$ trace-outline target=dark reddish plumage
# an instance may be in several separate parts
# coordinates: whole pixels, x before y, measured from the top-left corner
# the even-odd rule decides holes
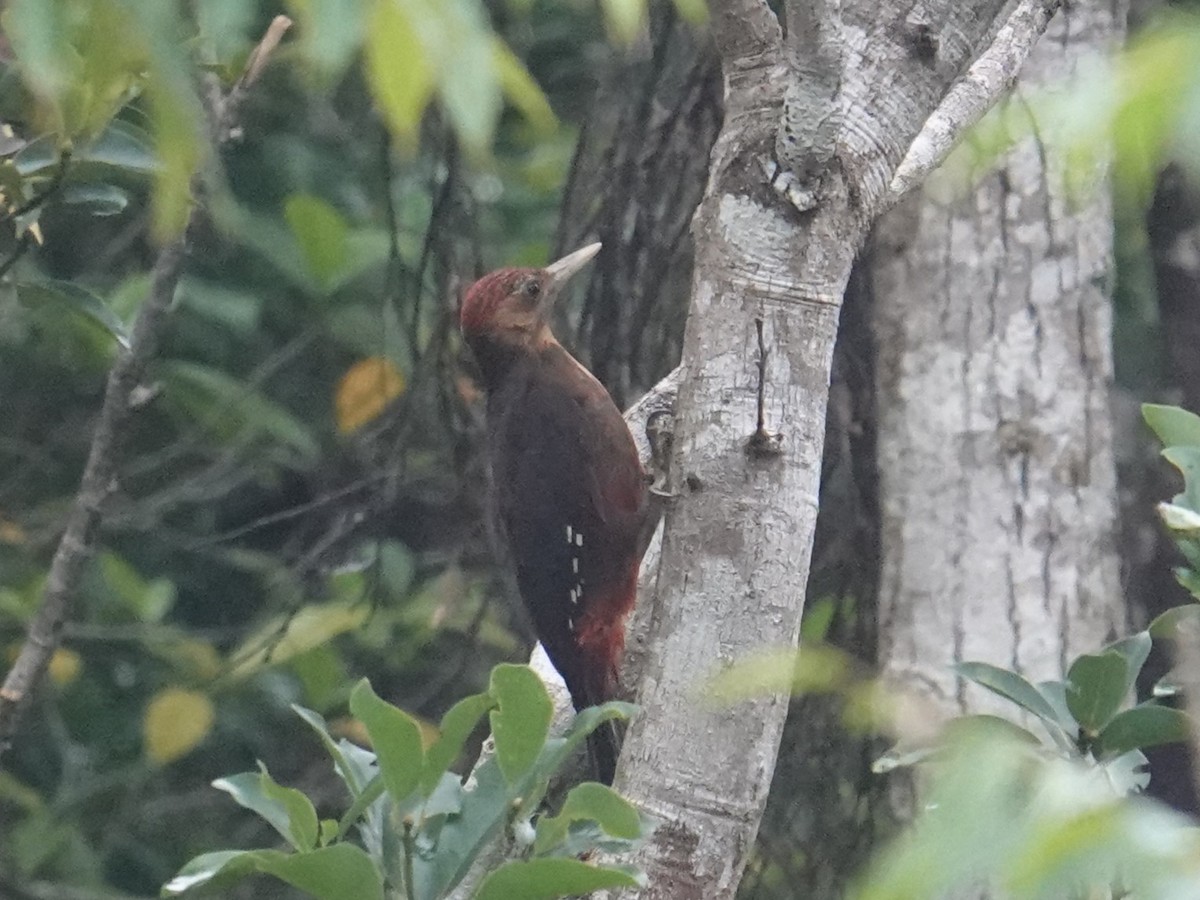
[[[553,338],[545,316],[561,285],[599,249],[593,244],[544,269],[503,269],[482,278],[467,291],[461,314],[462,331],[480,366],[487,395],[488,450],[499,530],[509,543],[519,589],[544,648],[566,682],[577,710],[613,698],[624,641],[624,621],[635,603],[642,527],[647,515],[647,482],[632,438],[618,409],[600,383]],[[611,782],[617,749],[610,732],[597,733],[593,750],[601,779]]]

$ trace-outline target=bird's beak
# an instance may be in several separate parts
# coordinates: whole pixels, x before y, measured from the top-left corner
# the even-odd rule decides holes
[[[596,242],[579,249],[546,266],[545,271],[550,277],[549,287],[552,289],[546,292],[548,297],[552,297],[601,250],[601,243]]]

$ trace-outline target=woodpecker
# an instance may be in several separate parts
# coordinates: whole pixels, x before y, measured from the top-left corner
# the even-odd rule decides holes
[[[547,313],[565,283],[597,254],[601,245],[594,242],[543,268],[505,268],[484,276],[467,290],[461,307],[460,328],[479,366],[486,395],[487,447],[498,530],[509,546],[519,591],[543,647],[565,681],[577,711],[613,698],[625,639],[624,621],[634,605],[648,509],[647,477],[627,425],[606,389],[553,337]],[[600,780],[612,783],[618,749],[613,731],[599,728],[592,736],[591,750]]]

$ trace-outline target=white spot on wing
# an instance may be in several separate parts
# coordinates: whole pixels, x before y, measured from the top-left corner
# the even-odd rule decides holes
[[[579,572],[579,559],[577,555],[572,558],[572,563],[573,573],[577,575]]]
[[[573,539],[573,530],[571,525],[566,525],[566,542],[571,543]]]
[[[583,543],[583,536],[581,532],[575,535],[575,543],[577,547],[582,547]]]

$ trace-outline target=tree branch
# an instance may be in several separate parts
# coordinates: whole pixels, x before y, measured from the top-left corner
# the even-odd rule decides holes
[[[939,106],[926,121],[893,175],[885,208],[893,204],[918,185],[943,162],[966,131],[980,120],[1016,82],[1025,59],[1061,5],[1063,0],[1020,0],[985,52],[970,67],[965,75],[951,87]]]
[[[0,690],[0,754],[8,748],[32,693],[42,677],[61,638],[61,633],[87,565],[96,550],[105,501],[114,488],[123,430],[134,406],[131,399],[156,351],[165,328],[188,248],[202,215],[199,206],[193,205],[182,235],[162,247],[152,270],[148,296],[138,313],[128,349],[120,350],[108,377],[105,393],[79,489],[51,564],[41,603],[31,622],[25,641]],[[286,16],[277,16],[253,53],[241,78],[226,95],[210,89],[206,98],[211,129],[219,142],[236,134],[237,108],[290,23]],[[193,186],[199,190],[199,174],[193,177]]]
[[[790,72],[775,142],[776,161],[779,167],[772,175],[772,184],[801,212],[816,206],[819,181],[834,153],[842,125],[842,117],[838,97],[842,75],[842,36],[839,4],[834,0],[788,0],[785,8],[788,28],[785,43],[785,56]]]

